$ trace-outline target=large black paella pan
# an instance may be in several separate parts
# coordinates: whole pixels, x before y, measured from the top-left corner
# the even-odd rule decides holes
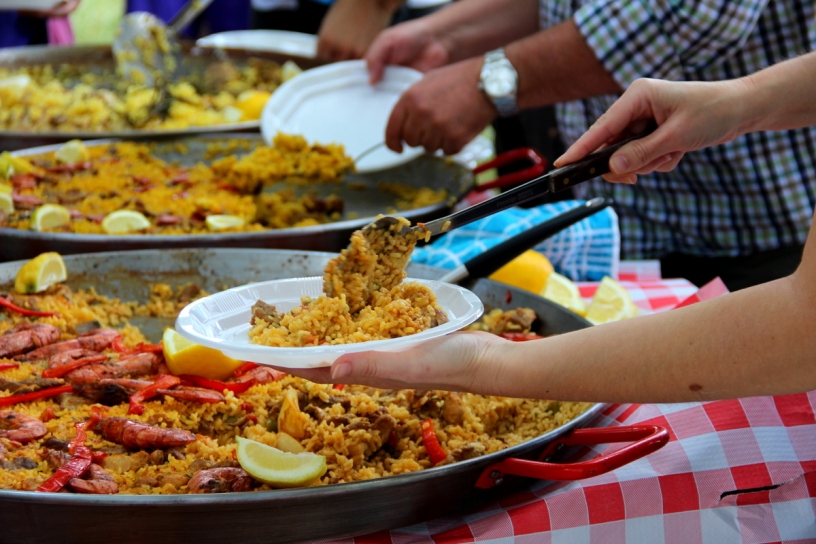
[[[521,478],[506,475],[518,474],[551,479],[580,479],[612,469],[661,447],[668,436],[657,427],[580,430],[591,423],[604,407],[598,404],[567,424],[521,444],[493,454],[413,473],[365,481],[299,489],[208,495],[134,496],[107,496],[0,491],[0,543],[104,542],[141,543],[235,542],[256,543],[303,541],[343,537],[409,525],[465,508],[477,506],[524,482]],[[274,250],[194,249],[187,250],[108,253],[65,257],[71,288],[95,287],[101,294],[132,300],[146,300],[150,283],[161,282],[177,285],[193,282],[210,291],[253,281],[320,274],[331,254]],[[541,335],[560,334],[589,326],[584,319],[539,297],[487,280],[477,280],[468,285],[489,308],[531,307],[540,317],[534,331]],[[543,453],[548,457],[557,442],[575,444],[634,441],[640,441],[604,458],[580,464],[557,465],[530,461]],[[410,266],[409,276],[431,279],[441,277],[443,270],[425,266]],[[137,325],[155,341],[166,323],[146,318]],[[0,264],[0,286],[13,280],[21,262]]]

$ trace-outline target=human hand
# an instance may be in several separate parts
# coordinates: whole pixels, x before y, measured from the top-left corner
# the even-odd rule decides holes
[[[385,140],[388,147],[395,152],[401,152],[403,142],[412,147],[424,147],[426,151],[431,153],[441,149],[447,156],[457,153],[489,124],[496,115],[495,109],[488,99],[478,88],[481,59],[470,59],[429,72],[423,79],[413,85],[402,95],[392,111],[386,127]]]
[[[20,14],[28,17],[47,18],[59,18],[66,17],[72,13],[79,5],[81,0],[68,0],[61,2],[49,10],[20,10]]]
[[[740,128],[744,115],[739,97],[745,86],[740,80],[708,83],[700,82],[673,82],[649,79],[639,79],[633,83],[615,104],[553,164],[558,167],[572,163],[597,150],[643,129],[649,119],[654,119],[659,126],[651,135],[629,143],[613,154],[609,161],[610,173],[603,176],[608,182],[636,183],[637,175],[655,171],[666,172],[674,169],[686,152],[730,141],[741,133]]]
[[[420,19],[399,24],[380,33],[372,43],[365,56],[371,84],[375,84],[381,80],[386,66],[391,65],[406,66],[424,72],[443,66],[449,62],[450,54],[442,40],[435,36],[424,20]]]
[[[456,333],[422,343],[406,351],[391,353],[371,351],[345,355],[336,360],[332,366],[312,369],[280,369],[285,372],[319,383],[332,383],[355,384],[384,388],[440,389],[458,391],[479,391],[487,393],[494,391],[497,384],[496,376],[501,375],[501,364],[498,352],[512,343],[492,334],[474,331]]]
[[[394,13],[401,3],[390,0],[337,0],[330,8],[319,29],[317,51],[318,57],[336,61],[358,59],[364,56],[369,46],[380,32],[387,28]]]

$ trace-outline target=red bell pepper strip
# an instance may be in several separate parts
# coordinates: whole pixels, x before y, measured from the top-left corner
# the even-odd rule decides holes
[[[130,398],[130,404],[128,414],[135,414],[139,415],[144,413],[144,407],[141,403],[157,395],[157,389],[169,389],[181,383],[180,377],[166,374],[160,376],[149,386],[134,393]]]
[[[12,369],[20,367],[18,363],[2,363],[4,364],[0,364],[0,371]]]
[[[41,414],[39,418],[43,423],[56,419],[55,411],[53,407],[49,406],[50,407],[45,408]]]
[[[94,410],[92,416],[89,420],[75,424],[77,434],[75,438],[69,445],[69,450],[73,457],[61,467],[57,469],[53,475],[36,489],[40,492],[57,492],[68,483],[71,479],[80,477],[86,472],[93,461],[93,453],[85,444],[87,437],[87,429],[95,427],[101,418],[101,414],[98,410]]]
[[[255,384],[255,380],[250,380],[242,382],[237,382],[229,383],[217,380],[208,379],[200,376],[184,374],[179,376],[183,382],[190,385],[220,392],[227,390],[231,391],[236,395],[243,393]]]
[[[332,387],[337,390],[340,391],[344,390],[345,384],[333,384]]]
[[[75,369],[89,364],[103,362],[108,359],[107,355],[101,354],[77,359],[64,365],[43,370],[42,375],[43,378],[59,378],[71,371]]]
[[[498,336],[516,342],[527,341],[534,340],[543,339],[544,337],[534,333],[524,333],[513,332],[509,333],[503,333]]]
[[[117,336],[111,343],[111,348],[115,351],[121,354],[136,354],[148,352],[159,353],[163,353],[163,347],[161,343],[155,344],[146,344],[142,342],[138,343],[132,348],[125,347],[123,339],[121,336]]]
[[[238,367],[237,367],[235,371],[233,372],[233,376],[238,377],[242,376],[252,370],[258,367],[259,365],[255,363],[251,362],[245,362]]]
[[[111,349],[119,353],[124,353],[128,351],[128,348],[124,345],[122,336],[120,335],[115,337],[111,343]]]
[[[433,420],[429,418],[421,421],[421,429],[422,441],[431,462],[435,465],[441,462],[447,458],[447,455],[439,443],[435,433]]]
[[[44,312],[27,309],[16,305],[4,296],[0,295],[0,306],[24,316],[39,317],[45,317],[58,316],[57,312]]]
[[[55,387],[18,395],[0,397],[0,407],[13,405],[19,403],[33,401],[56,396],[61,394],[70,393],[74,390],[71,385],[64,385]]]

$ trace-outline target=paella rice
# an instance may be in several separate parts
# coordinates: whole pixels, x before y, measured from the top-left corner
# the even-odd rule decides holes
[[[133,374],[97,383],[67,374],[60,380],[72,385],[75,392],[3,406],[3,399],[25,390],[37,391],[49,362],[32,355],[31,345],[21,351],[8,351],[13,336],[37,326],[57,328],[59,342],[100,337],[100,329],[115,328],[113,341],[96,346],[107,360],[74,370],[103,365],[112,367],[123,364],[148,341],[129,321],[135,316],[172,316],[192,298],[206,294],[194,286],[177,287],[161,284],[153,286],[148,301],[141,303],[106,297],[91,289],[74,290],[58,285],[39,295],[10,295],[19,306],[59,312],[59,316],[28,318],[0,309],[0,350],[7,350],[0,363],[0,489],[33,491],[54,475],[71,455],[66,448],[77,436],[76,424],[89,420],[101,408],[102,422],[89,430],[84,444],[93,456],[94,471],[70,481],[65,489],[83,491],[115,488],[121,494],[165,494],[230,491],[230,485],[202,485],[202,474],[216,474],[216,469],[242,470],[235,459],[237,435],[281,449],[295,441],[300,449],[326,457],[328,471],[313,486],[371,479],[421,470],[433,465],[423,442],[421,422],[432,421],[445,456],[436,463],[445,464],[499,451],[538,436],[571,420],[587,409],[590,404],[504,398],[442,391],[383,390],[360,386],[337,387],[320,385],[292,376],[267,372],[243,392],[222,388],[219,401],[208,403],[179,395],[202,389],[182,384],[142,402],[143,413],[131,413],[127,398],[114,395],[117,389],[127,390],[129,381],[165,379],[154,374],[162,371],[159,359],[151,377]],[[139,440],[106,431],[123,420],[149,425]],[[489,314],[482,326],[488,328],[517,321],[500,318],[499,314]],[[184,445],[169,445],[168,435],[191,437]],[[42,434],[11,435],[21,425],[27,432],[42,426]],[[249,479],[251,491],[269,489],[268,485]],[[225,385],[237,385],[241,377],[230,378]],[[249,372],[265,371],[262,366]]]

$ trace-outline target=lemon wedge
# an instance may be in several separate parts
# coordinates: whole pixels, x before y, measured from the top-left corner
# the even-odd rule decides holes
[[[55,228],[68,224],[71,220],[69,210],[63,206],[54,204],[44,204],[33,211],[30,220],[30,229],[37,231],[42,231],[46,229]]]
[[[243,362],[228,357],[217,350],[193,343],[180,335],[173,329],[167,328],[163,334],[162,343],[165,360],[170,371],[173,375],[190,374],[216,380],[228,379]]]
[[[245,223],[243,218],[231,215],[210,215],[206,217],[205,222],[208,229],[215,231],[242,227]]]
[[[40,255],[24,264],[17,273],[14,286],[17,292],[23,294],[29,294],[43,291],[55,284],[66,280],[67,274],[66,268],[61,255],[55,252],[48,252]]]
[[[284,452],[280,450],[255,441],[240,437],[235,437],[238,443],[237,452],[237,459],[243,469],[258,480],[276,487],[303,487],[312,483],[322,476],[327,470],[326,457],[317,454],[306,452],[296,454]]]
[[[543,288],[548,279],[553,272],[553,267],[549,260],[542,254],[533,250],[528,250],[517,257],[489,276],[489,279],[504,283],[538,294]]]
[[[8,214],[13,213],[14,209],[12,189],[10,186],[0,184],[0,212],[6,213]]]
[[[148,228],[152,225],[149,220],[139,212],[131,210],[118,210],[107,215],[103,220],[101,224],[104,231],[109,234],[122,234],[140,231]]]
[[[248,90],[240,94],[237,99],[235,105],[243,113],[241,120],[244,121],[260,119],[264,106],[271,96],[270,92],[255,90]]]
[[[544,287],[540,293],[541,296],[558,304],[582,316],[586,315],[587,311],[587,307],[581,296],[576,284],[564,276],[554,272],[549,277]]]
[[[291,436],[283,432],[277,433],[277,442],[276,446],[280,451],[296,454],[301,453],[305,451],[300,442]]]
[[[76,139],[68,141],[64,144],[55,152],[54,157],[60,162],[64,164],[73,164],[87,162],[90,158],[90,154],[88,150],[81,140]]]
[[[303,72],[303,70],[295,63],[291,60],[286,60],[282,66],[281,75],[282,81],[285,82],[289,80]]]
[[[40,170],[25,158],[13,155],[7,151],[0,153],[0,178],[5,179],[9,179],[15,174],[25,174],[38,171]]]
[[[605,276],[602,281],[591,302],[586,317],[592,324],[601,324],[637,316],[638,312],[638,308],[633,302],[629,294],[624,287],[610,277]]]

